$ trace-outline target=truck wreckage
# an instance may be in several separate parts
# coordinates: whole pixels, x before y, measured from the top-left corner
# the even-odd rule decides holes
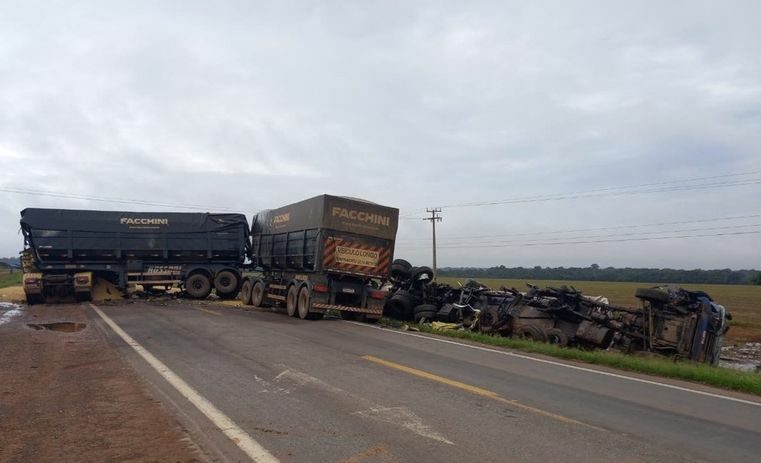
[[[542,288],[531,285],[525,293],[505,286],[496,291],[472,279],[458,288],[433,281],[433,270],[427,267],[412,267],[406,260],[398,259],[392,263],[389,296],[384,307],[384,315],[393,318],[418,322],[435,321],[461,324],[464,329],[505,336],[515,336],[563,346],[573,345],[588,348],[600,348],[628,353],[640,351],[655,353],[714,365],[718,364],[721,346],[731,315],[704,292],[667,287],[639,288],[634,295],[643,302],[641,307],[633,308],[610,304],[607,298],[587,296],[572,286],[550,287]]]

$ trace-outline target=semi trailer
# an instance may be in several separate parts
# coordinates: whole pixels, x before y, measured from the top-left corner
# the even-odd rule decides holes
[[[251,265],[261,273],[244,277],[239,298],[246,305],[284,305],[288,315],[308,319],[322,318],[327,310],[338,310],[344,318],[373,322],[381,319],[386,292],[380,288],[389,275],[398,223],[398,209],[359,199],[327,195],[322,195],[276,209],[260,212],[254,216],[251,228]]]
[[[21,211],[21,228],[24,239],[22,261],[24,269],[23,284],[29,304],[44,302],[47,297],[61,298],[73,296],[79,300],[90,300],[94,278],[101,278],[109,281],[125,291],[129,284],[141,285],[148,290],[154,286],[181,286],[193,298],[206,298],[213,288],[220,298],[235,298],[241,285],[241,268],[250,251],[249,230],[246,216],[239,214],[127,212],[29,208]]]

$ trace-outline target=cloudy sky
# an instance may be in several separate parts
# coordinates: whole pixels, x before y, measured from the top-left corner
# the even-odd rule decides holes
[[[80,2],[0,1],[0,255],[16,255],[23,243],[18,231],[18,212],[27,206],[119,210],[235,210],[248,214],[324,193],[356,196],[401,209],[397,255],[422,265],[430,262],[430,223],[422,220],[427,207],[442,206],[443,221],[439,225],[439,266],[585,266],[589,265],[694,268],[761,268],[761,3],[756,1],[528,2],[252,2]]]

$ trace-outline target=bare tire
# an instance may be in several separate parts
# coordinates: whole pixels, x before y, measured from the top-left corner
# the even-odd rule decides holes
[[[293,317],[297,315],[298,310],[298,289],[296,285],[291,285],[288,290],[286,298],[286,309],[288,316]]]
[[[430,267],[424,266],[419,267],[414,267],[411,271],[411,278],[413,282],[419,281],[421,277],[425,276],[428,277],[422,280],[425,285],[426,285],[432,282],[434,277],[434,272]]]
[[[402,281],[407,280],[411,277],[410,269],[412,268],[411,264],[407,261],[402,259],[397,259],[392,262],[390,269],[390,274],[392,278],[398,281]]]
[[[233,272],[229,270],[224,270],[217,273],[214,279],[214,287],[219,297],[224,298],[229,295],[233,295],[233,298],[238,289],[239,281],[239,277]]]
[[[208,277],[203,274],[193,274],[185,280],[185,291],[193,298],[200,299],[206,298],[211,292],[211,283]]]
[[[241,286],[239,297],[240,301],[245,305],[251,305],[252,293],[252,285],[250,280],[245,280]]]
[[[554,329],[547,330],[546,335],[547,343],[557,345],[563,347],[567,346],[569,342],[569,339],[567,334],[561,330],[556,328],[552,328]]]
[[[540,328],[536,326],[528,325],[530,326],[524,326],[518,329],[517,332],[518,336],[528,340],[531,340],[541,342],[546,342],[547,338],[545,332]]]
[[[251,302],[254,306],[259,307],[261,306],[264,300],[264,293],[265,289],[262,281],[256,281],[253,285],[251,295]]]
[[[635,293],[635,297],[642,299],[659,302],[663,302],[665,303],[670,302],[670,297],[668,292],[659,289],[651,288],[638,288]]]

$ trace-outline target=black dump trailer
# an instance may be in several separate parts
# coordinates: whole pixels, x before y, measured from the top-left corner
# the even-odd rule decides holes
[[[252,265],[262,271],[261,277],[247,277],[241,288],[241,299],[244,304],[263,305],[272,304],[285,305],[287,314],[305,319],[320,319],[328,309],[340,311],[345,318],[373,321],[381,319],[386,292],[380,289],[389,275],[398,223],[398,209],[358,199],[327,195],[321,195],[277,209],[262,211],[255,216],[252,222]]]
[[[129,284],[139,284],[145,287],[182,285],[192,297],[206,298],[213,287],[220,297],[232,298],[237,295],[241,280],[241,268],[249,251],[249,227],[243,214],[127,212],[28,208],[22,211],[20,222],[25,244],[22,256],[24,267],[24,287],[29,303],[44,301],[46,296],[61,296],[72,293],[80,300],[90,299],[94,277],[105,278],[125,290]]]

